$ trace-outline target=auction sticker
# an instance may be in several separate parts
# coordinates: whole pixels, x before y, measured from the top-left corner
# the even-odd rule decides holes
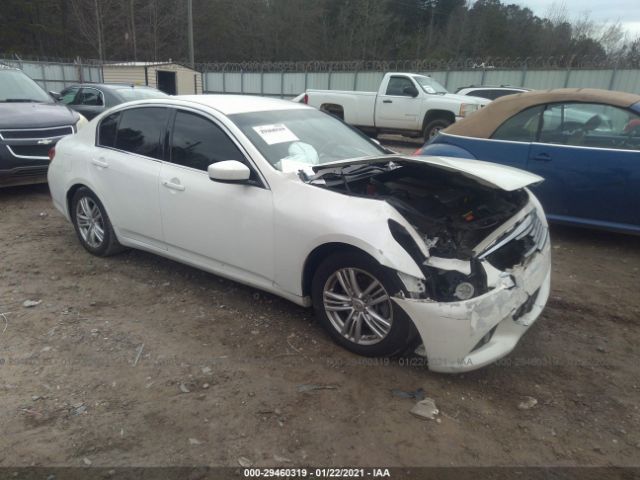
[[[265,125],[253,127],[253,128],[268,145],[271,145],[281,143],[298,141],[299,140],[297,136],[283,124],[272,124],[270,125]]]

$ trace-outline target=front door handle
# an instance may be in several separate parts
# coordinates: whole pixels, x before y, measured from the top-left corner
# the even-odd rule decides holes
[[[168,181],[164,181],[163,180],[162,185],[169,189],[175,190],[178,191],[183,191],[186,189],[183,185],[175,183]]]
[[[542,152],[535,155],[532,158],[537,161],[542,161],[547,162],[552,160],[551,155],[550,155],[547,153]]]
[[[393,103],[392,100],[383,100],[383,103]]]
[[[108,164],[104,159],[105,158],[99,157],[101,158],[95,158],[91,160],[91,163],[96,166],[100,168],[108,168],[109,165]]]

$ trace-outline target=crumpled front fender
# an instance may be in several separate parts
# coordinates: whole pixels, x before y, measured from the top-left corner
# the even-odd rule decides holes
[[[431,370],[443,372],[460,372],[476,369],[493,362],[506,355],[515,347],[518,341],[540,314],[548,299],[550,288],[550,245],[548,240],[544,249],[533,256],[525,266],[520,266],[503,273],[498,284],[490,291],[473,299],[457,302],[439,302],[428,300],[394,297],[393,299],[411,318],[421,336]],[[474,347],[494,328],[490,341],[474,350]],[[528,312],[518,314],[521,307],[525,306],[533,298]]]

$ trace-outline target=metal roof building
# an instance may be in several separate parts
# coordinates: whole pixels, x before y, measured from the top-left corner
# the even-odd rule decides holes
[[[167,62],[131,62],[103,64],[103,83],[129,83],[137,85],[145,85],[157,88],[171,95],[202,94],[202,73],[183,65],[169,61]]]

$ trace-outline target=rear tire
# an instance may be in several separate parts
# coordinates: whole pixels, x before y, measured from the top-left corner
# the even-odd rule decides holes
[[[89,189],[85,187],[81,187],[74,194],[71,203],[71,215],[75,230],[79,240],[83,247],[90,253],[97,256],[104,257],[116,254],[124,250],[123,246],[118,242],[106,210],[96,195]]]
[[[363,253],[349,251],[332,254],[323,261],[315,272],[312,282],[312,298],[314,307],[320,322],[335,342],[352,352],[366,356],[391,356],[400,355],[416,345],[417,330],[408,315],[390,298],[404,288],[394,272],[386,269],[373,259]]]

